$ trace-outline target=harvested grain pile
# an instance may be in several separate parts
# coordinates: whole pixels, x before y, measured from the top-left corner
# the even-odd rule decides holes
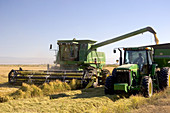
[[[48,84],[49,83],[44,83],[41,87],[42,90],[44,95],[47,95],[56,93],[66,91],[71,90],[71,88],[67,83],[59,81],[60,80],[56,80],[56,81],[51,82]]]
[[[9,95],[9,97],[14,99],[23,98],[41,97],[44,96],[57,93],[66,91],[71,90],[70,86],[66,83],[62,82],[58,80],[54,81],[53,81],[49,83],[50,84],[45,83],[41,86],[31,85],[24,83],[22,85],[18,90],[13,93]],[[9,100],[10,99],[6,99],[5,101]],[[5,98],[6,97],[2,98],[5,99]]]
[[[43,92],[42,91],[39,87],[35,85],[31,85],[24,83],[23,83],[21,87],[15,92],[10,95],[12,97],[15,99],[21,98],[25,98],[38,97],[43,96]]]

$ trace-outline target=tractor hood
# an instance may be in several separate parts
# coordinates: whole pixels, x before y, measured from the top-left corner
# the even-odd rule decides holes
[[[116,68],[119,70],[124,70],[125,68],[125,70],[138,69],[138,65],[136,64],[126,64],[122,65]]]

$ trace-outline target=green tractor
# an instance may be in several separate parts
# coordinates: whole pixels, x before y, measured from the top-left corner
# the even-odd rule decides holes
[[[58,79],[64,82],[69,82],[74,79],[79,80],[82,86],[87,88],[92,86],[96,87],[98,85],[104,85],[105,83],[106,77],[110,75],[109,71],[105,69],[103,69],[103,65],[105,64],[105,56],[104,52],[99,52],[98,53],[97,48],[116,42],[125,39],[148,31],[154,34],[156,42],[157,41],[158,42],[156,35],[156,33],[151,27],[147,27],[142,29],[111,39],[96,44],[95,45],[96,41],[90,40],[75,40],[77,39],[69,40],[58,40],[57,44],[58,46],[58,50],[54,50],[56,51],[56,55],[55,66],[52,67],[47,70],[31,71],[33,70],[22,70],[22,67],[18,70],[11,70],[8,76],[8,79],[9,83],[20,83],[24,82],[35,83],[40,83],[49,82]],[[49,49],[53,50],[51,44]]]
[[[143,47],[131,48],[123,48],[124,52],[124,63],[122,63],[122,51],[123,50],[119,49],[120,53],[120,66],[119,66],[113,70],[112,75],[113,76],[109,76],[106,80],[105,89],[105,94],[113,94],[118,93],[116,94],[125,93],[131,93],[129,94],[139,93],[139,92],[143,94],[143,96],[147,97],[151,97],[153,94],[153,92],[163,89],[170,85],[170,43],[166,44],[163,44],[147,46]],[[116,52],[116,50],[113,51]]]

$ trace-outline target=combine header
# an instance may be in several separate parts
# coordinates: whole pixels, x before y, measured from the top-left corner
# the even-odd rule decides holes
[[[50,82],[50,81],[58,79],[64,82],[71,82],[69,81],[73,79],[80,80],[82,85],[82,86],[87,88],[92,86],[96,87],[98,85],[103,85],[105,82],[106,77],[110,75],[110,74],[109,70],[103,69],[103,65],[105,64],[105,56],[104,52],[97,52],[97,48],[128,38],[138,34],[143,33],[148,31],[154,34],[156,42],[157,41],[158,42],[156,35],[156,33],[151,27],[147,27],[142,29],[120,36],[100,43],[95,44],[96,42],[97,41],[89,40],[75,40],[77,39],[69,40],[58,40],[57,44],[59,49],[57,52],[56,57],[56,61],[54,62],[56,65],[47,70],[43,71],[39,71],[23,70],[21,68],[18,70],[11,70],[8,77],[9,79],[9,83],[20,83],[24,82],[31,83],[39,83]],[[52,45],[50,45],[50,49],[52,49]]]

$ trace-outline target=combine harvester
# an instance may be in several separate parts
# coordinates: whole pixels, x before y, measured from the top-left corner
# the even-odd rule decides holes
[[[128,38],[148,31],[154,34],[155,38],[155,40],[157,40],[156,33],[151,27],[148,27],[141,29],[121,36],[95,44],[96,42],[97,41],[89,40],[75,40],[77,39],[69,40],[58,40],[57,45],[58,43],[59,49],[56,55],[56,59],[55,64],[57,65],[47,70],[42,71],[42,70],[38,71],[28,70],[22,70],[22,67],[18,70],[11,70],[8,76],[8,79],[9,83],[20,83],[24,82],[29,83],[35,83],[33,84],[48,82],[58,79],[64,82],[69,82],[74,79],[81,81],[81,83],[82,87],[86,87],[87,88],[92,86],[96,87],[98,85],[104,85],[105,83],[106,77],[110,75],[109,71],[105,69],[103,69],[103,65],[105,64],[105,56],[104,52],[97,52],[97,48]],[[52,49],[52,45],[50,45],[50,49]]]
[[[146,97],[150,97],[154,94],[152,93],[158,91],[170,86],[170,43],[165,43],[167,44],[148,45],[150,46],[139,47],[123,48],[124,52],[124,62],[122,62],[122,51],[119,47],[118,49],[120,52],[120,66],[114,69],[112,73],[112,76],[107,77],[105,87],[105,94],[112,94],[131,93],[129,94],[139,93],[144,94],[142,95]],[[117,52],[115,48],[114,53]]]

